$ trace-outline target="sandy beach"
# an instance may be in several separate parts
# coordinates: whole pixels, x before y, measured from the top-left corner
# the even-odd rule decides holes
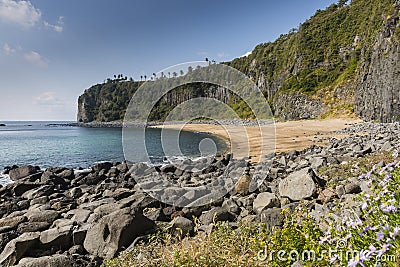
[[[343,129],[354,124],[361,123],[363,120],[355,119],[339,119],[311,120],[277,122],[273,125],[261,126],[262,127],[254,126],[221,125],[203,124],[181,124],[153,126],[153,127],[200,132],[207,133],[224,138],[229,144],[230,150],[234,155],[235,158],[239,158],[249,156],[254,160],[258,160],[260,155],[264,155],[273,152],[285,152],[295,150],[301,150],[314,144],[321,145],[325,144],[329,138],[333,137],[340,138],[346,136],[332,132]]]

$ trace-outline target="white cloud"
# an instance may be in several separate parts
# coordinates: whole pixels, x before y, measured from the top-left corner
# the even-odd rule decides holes
[[[54,25],[51,24],[46,21],[44,21],[44,26],[47,28],[53,29],[55,31],[61,33],[63,31],[63,27],[64,23],[63,21],[64,17],[62,16],[60,16],[56,24]]]
[[[10,55],[15,53],[16,51],[17,50],[13,48],[8,45],[8,43],[5,43],[3,46],[3,51],[6,55]]]
[[[58,107],[63,106],[63,105],[62,101],[58,98],[57,97],[55,92],[47,91],[49,92],[45,92],[38,96],[34,98],[34,103],[35,105],[53,107]]]
[[[5,22],[13,24],[17,24],[27,28],[35,26],[37,22],[41,19],[41,11],[33,6],[30,1],[24,1],[4,0],[0,0],[0,19]]]
[[[34,51],[32,51],[30,52],[23,55],[25,56],[23,56],[25,60],[33,64],[34,64],[39,67],[46,68],[48,65],[48,63],[46,59],[38,53]]]

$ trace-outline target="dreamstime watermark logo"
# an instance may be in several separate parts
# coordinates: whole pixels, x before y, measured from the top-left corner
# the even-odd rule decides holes
[[[395,255],[388,255],[384,254],[380,256],[376,255],[370,255],[370,251],[366,250],[366,251],[353,250],[348,248],[348,243],[344,240],[338,240],[336,244],[336,249],[331,249],[318,251],[312,250],[301,250],[303,251],[295,250],[288,251],[286,250],[268,250],[267,246],[265,246],[264,250],[260,250],[257,254],[256,260],[261,261],[271,262],[275,261],[282,262],[292,262],[301,261],[305,262],[309,261],[314,262],[318,262],[324,261],[328,259],[331,263],[340,262],[357,262],[357,260],[364,260],[368,259],[370,262],[374,262],[375,264],[389,262],[396,263],[397,259]],[[359,264],[353,265],[355,266]]]
[[[227,104],[226,97],[230,96],[250,108],[255,119],[252,131],[257,131],[257,153],[266,155],[275,151],[275,126],[271,110],[267,101],[258,87],[247,76],[235,69],[223,64],[209,64],[209,62],[190,62],[168,68],[153,76],[159,78],[143,83],[134,94],[127,109],[124,120],[123,135],[123,146],[125,158],[128,162],[133,162],[138,152],[146,156],[145,161],[151,162],[151,158],[147,150],[146,139],[146,127],[141,128],[141,142],[137,142],[132,133],[132,128],[138,125],[148,125],[152,113],[164,102],[170,107],[173,99],[176,105],[168,114],[163,125],[173,124],[179,127],[179,131],[169,131],[163,128],[161,132],[161,143],[165,157],[182,174],[194,175],[199,183],[188,186],[184,186],[156,168],[144,169],[134,165],[129,166],[133,169],[132,175],[141,188],[154,198],[164,203],[176,206],[187,207],[203,206],[221,198],[233,189],[241,177],[245,174],[247,166],[245,161],[233,160],[226,167],[224,172],[218,177],[208,177],[206,171],[212,165],[217,154],[217,146],[211,138],[204,138],[198,145],[200,153],[203,158],[196,160],[185,157],[180,147],[180,134],[186,124],[199,119],[208,119],[223,128],[230,141],[230,150],[234,158],[249,156],[252,148],[247,130],[239,115]],[[255,172],[250,183],[250,191],[254,191],[264,181],[268,166],[260,166]],[[189,84],[203,85],[208,94],[199,96],[190,89]],[[247,142],[241,142],[240,148],[235,142],[236,137]],[[174,78],[165,78],[165,73],[173,73]],[[213,97],[222,94],[225,98],[225,102],[219,97]],[[266,164],[259,161],[253,164]],[[182,99],[177,104],[175,99]]]

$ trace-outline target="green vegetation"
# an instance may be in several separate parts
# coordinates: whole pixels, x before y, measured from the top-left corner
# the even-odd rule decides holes
[[[392,162],[382,167],[377,167],[382,159],[382,155],[371,155],[354,161],[346,165],[339,165],[324,170],[322,175],[329,179],[335,178],[339,174],[349,178],[357,174],[359,179],[368,183],[371,189],[371,194],[362,193],[353,204],[361,208],[361,213],[357,213],[344,202],[337,201],[332,212],[325,215],[323,219],[325,231],[320,229],[321,223],[316,223],[310,214],[307,203],[301,203],[294,213],[285,210],[285,223],[283,227],[270,232],[262,223],[247,225],[239,225],[237,229],[226,223],[217,222],[210,234],[200,232],[194,237],[177,238],[164,231],[152,236],[146,244],[139,244],[131,253],[122,253],[118,258],[104,262],[104,267],[153,266],[188,266],[291,266],[297,259],[301,259],[305,266],[398,266],[400,259],[400,197],[398,189],[400,182],[400,164],[398,160],[398,151],[394,151],[393,155],[385,154],[383,158]],[[348,210],[348,215],[339,217],[334,214],[341,214],[344,210]]]
[[[356,74],[356,70],[363,56],[368,58],[371,47],[379,31],[384,24],[384,18],[394,10],[394,0],[352,0],[350,5],[345,5],[346,1],[339,1],[339,4],[333,4],[325,10],[319,10],[308,20],[299,26],[299,29],[293,29],[287,34],[282,34],[276,41],[258,45],[249,56],[236,59],[227,64],[255,78],[263,74],[269,86],[278,80],[283,80],[279,85],[281,90],[294,90],[309,94],[313,94],[320,89],[335,85],[345,80],[354,79]]]

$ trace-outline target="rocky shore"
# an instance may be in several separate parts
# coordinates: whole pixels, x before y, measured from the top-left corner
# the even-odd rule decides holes
[[[307,201],[313,217],[318,220],[323,213],[328,212],[333,200],[339,200],[357,209],[352,196],[369,190],[368,185],[356,179],[348,180],[338,177],[333,181],[327,181],[325,176],[318,173],[321,167],[348,163],[354,159],[371,154],[393,150],[396,145],[400,143],[400,123],[385,124],[365,123],[355,125],[340,131],[350,136],[343,139],[330,139],[327,145],[321,147],[315,145],[304,150],[262,155],[259,165],[246,160],[233,160],[230,154],[219,160],[213,160],[210,166],[201,171],[183,171],[172,165],[155,168],[142,163],[134,164],[130,168],[126,162],[102,163],[93,166],[88,170],[80,171],[59,167],[49,168],[43,171],[33,166],[12,167],[6,170],[14,183],[0,188],[0,266],[100,266],[103,260],[115,257],[119,252],[132,249],[139,239],[160,229],[176,234],[193,234],[194,230],[193,216],[199,218],[199,231],[212,232],[212,224],[217,221],[227,221],[235,228],[239,222],[251,223],[257,221],[265,222],[269,228],[283,225],[282,209],[293,209],[302,201]],[[136,181],[136,177],[150,177],[155,170],[162,176],[183,186],[198,186],[211,183],[222,175],[226,169],[240,170],[239,181],[231,192],[209,205],[201,207],[182,208],[164,204],[144,193]],[[267,176],[257,190],[251,180],[261,173]],[[196,196],[186,195],[185,200],[194,200]],[[169,197],[173,199],[173,192]]]

